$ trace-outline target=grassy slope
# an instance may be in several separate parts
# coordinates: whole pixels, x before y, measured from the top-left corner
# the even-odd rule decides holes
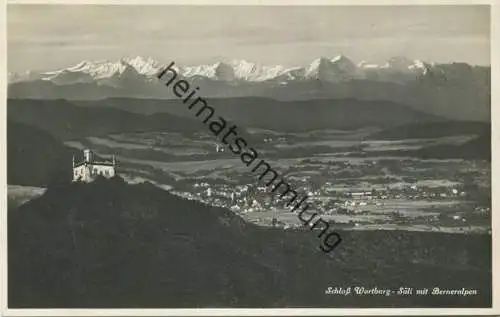
[[[386,129],[371,135],[368,139],[379,140],[394,140],[409,139],[432,138],[461,135],[479,135],[487,133],[491,130],[491,125],[485,122],[467,121],[445,121],[443,122],[418,123],[403,125]]]
[[[118,179],[101,180],[93,184],[54,185],[42,196],[9,213],[9,307],[279,307],[386,307],[390,306],[415,307],[486,306],[490,304],[491,260],[491,237],[487,235],[463,235],[390,231],[358,232],[342,232],[343,241],[330,257],[318,250],[320,240],[310,231],[286,231],[260,228],[247,223],[227,210],[208,206],[171,195],[151,185],[127,185]],[[449,296],[410,297],[398,296],[327,296],[323,293],[328,286],[357,286],[387,288],[412,287],[475,288],[480,290],[480,296],[471,297]]]

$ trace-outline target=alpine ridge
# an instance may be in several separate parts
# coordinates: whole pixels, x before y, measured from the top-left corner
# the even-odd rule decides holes
[[[181,66],[177,68],[181,75],[187,78],[194,77],[200,77],[223,81],[239,81],[260,82],[273,80],[284,81],[296,80],[319,79],[332,82],[340,82],[355,79],[367,79],[375,72],[380,72],[380,80],[393,81],[401,80],[401,75],[425,75],[428,67],[432,66],[417,60],[413,61],[399,57],[392,58],[384,65],[369,64],[365,62],[356,64],[344,55],[340,55],[330,59],[323,57],[317,58],[307,65],[303,66],[287,67],[280,65],[264,65],[244,60],[233,60],[229,62],[219,62],[212,64],[189,66]],[[146,79],[153,77],[160,69],[166,65],[152,59],[138,56],[123,58],[117,61],[102,60],[96,61],[83,61],[75,65],[60,69],[33,74],[32,72],[20,73],[9,73],[9,83],[19,82],[40,79],[53,82],[60,85],[79,83],[98,82],[106,84],[106,80],[130,76]],[[405,79],[412,79],[411,76]]]
[[[100,100],[110,98],[173,99],[178,98],[167,92],[155,75],[173,61],[175,71],[191,83],[194,87],[198,86],[203,96],[209,98],[235,98],[258,97],[287,101],[323,99],[339,99],[380,100],[398,103],[421,111],[455,120],[469,120],[490,121],[490,110],[491,70],[489,66],[475,66],[464,63],[438,64],[398,57],[390,58],[386,63],[379,65],[363,61],[357,64],[343,54],[332,58],[318,58],[303,66],[264,65],[243,60],[220,61],[215,63],[193,66],[183,65],[174,60],[164,63],[142,57],[126,57],[116,61],[83,61],[67,68],[39,72],[9,73],[8,98],[87,100]]]

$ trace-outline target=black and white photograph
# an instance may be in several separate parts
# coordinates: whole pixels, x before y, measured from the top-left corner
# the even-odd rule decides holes
[[[6,73],[7,278],[8,309],[233,309],[237,309],[492,308],[492,193],[490,5],[310,5],[22,4],[8,3],[6,11]]]

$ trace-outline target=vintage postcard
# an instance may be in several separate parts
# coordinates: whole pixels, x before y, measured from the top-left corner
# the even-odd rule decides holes
[[[111,314],[115,309],[155,314],[335,314],[336,310],[374,309],[375,314],[393,314],[393,309],[446,309],[492,312],[493,302],[492,147],[491,6],[486,4],[456,5],[217,5],[9,3],[6,10],[6,182],[6,315],[70,313],[85,309],[88,314]]]

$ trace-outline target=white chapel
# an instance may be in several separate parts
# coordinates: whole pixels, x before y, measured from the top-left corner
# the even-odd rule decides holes
[[[84,157],[83,161],[75,163],[75,159],[73,155],[73,181],[77,181],[92,182],[99,175],[109,178],[113,177],[115,173],[116,160],[114,154],[111,161],[98,161],[94,160],[93,153],[90,149],[84,149],[83,151]]]

